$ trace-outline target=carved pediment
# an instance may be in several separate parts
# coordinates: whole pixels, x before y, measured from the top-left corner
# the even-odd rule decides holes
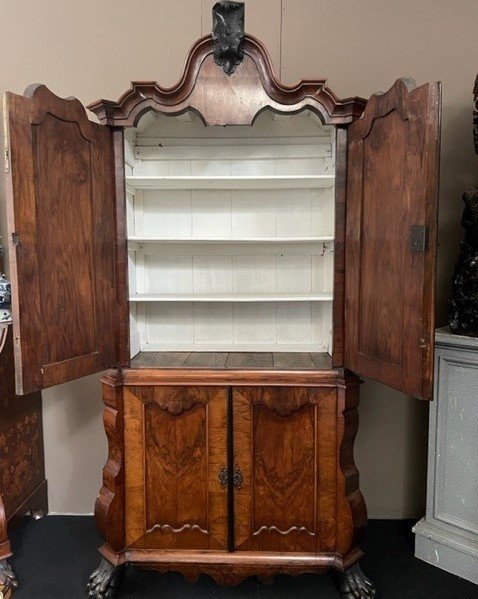
[[[339,99],[326,85],[326,79],[304,80],[293,86],[287,86],[278,81],[273,71],[271,61],[265,48],[255,37],[245,34],[243,48],[244,58],[232,73],[232,65],[227,66],[228,75],[215,61],[213,40],[210,35],[199,39],[190,51],[182,77],[176,85],[170,88],[161,87],[157,82],[133,82],[130,88],[117,101],[99,100],[88,106],[98,117],[103,124],[114,126],[135,126],[143,114],[149,110],[167,114],[177,115],[192,109],[199,113],[206,125],[251,125],[261,111],[268,108],[280,113],[295,113],[307,108],[317,113],[325,124],[347,124],[362,114],[366,101],[360,98]]]

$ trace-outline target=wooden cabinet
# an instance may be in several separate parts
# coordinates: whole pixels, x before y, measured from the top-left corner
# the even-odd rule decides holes
[[[358,378],[348,374],[344,379],[337,370],[315,370],[302,387],[296,384],[304,373],[291,371],[226,371],[205,369],[144,369],[125,369],[122,381],[113,370],[103,380],[106,428],[110,443],[110,454],[104,472],[104,485],[96,504],[97,521],[107,543],[100,551],[113,564],[119,559],[164,571],[174,568],[193,580],[205,572],[224,584],[235,583],[254,573],[266,580],[276,573],[320,572],[332,567],[346,570],[362,555],[357,545],[366,520],[366,511],[353,458],[353,443],[357,429]]]
[[[14,339],[18,393],[25,393],[108,368],[103,384],[109,455],[96,508],[97,525],[104,539],[103,562],[90,581],[90,597],[102,597],[105,588],[116,589],[124,562],[160,570],[177,569],[192,579],[205,572],[221,582],[234,583],[254,573],[266,579],[278,573],[318,572],[332,567],[341,572],[338,588],[343,596],[371,597],[375,593],[357,565],[366,513],[352,452],[357,425],[358,375],[368,376],[416,397],[430,400],[433,363],[434,293],[440,102],[440,84],[399,79],[388,92],[373,95],[368,102],[360,98],[339,99],[320,78],[287,87],[275,78],[266,50],[259,41],[237,29],[239,20],[225,32],[201,38],[191,50],[180,83],[167,89],[154,82],[135,82],[117,102],[101,100],[89,106],[101,123],[91,123],[78,100],[58,98],[43,86],[30,87],[23,97],[6,94],[7,188],[14,309]],[[217,29],[240,7],[233,3],[218,3]],[[221,41],[232,32],[237,35],[225,49]]]
[[[36,517],[47,512],[47,483],[45,476],[43,441],[42,403],[40,392],[21,397],[15,394],[15,381],[13,361],[13,342],[11,326],[5,325],[8,331],[2,330],[1,335],[6,334],[3,346],[0,350],[0,513],[0,593],[8,597],[9,587],[14,583],[14,576],[6,560],[12,554],[7,532],[7,524],[29,512]]]

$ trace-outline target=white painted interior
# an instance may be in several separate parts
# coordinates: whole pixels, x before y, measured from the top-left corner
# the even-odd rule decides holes
[[[323,126],[316,115],[309,111],[293,116],[277,115],[265,110],[251,127],[206,127],[198,115],[192,112],[176,117],[147,113],[135,128],[127,132],[125,142],[132,356],[141,351],[331,351],[332,329],[334,211],[334,128]]]

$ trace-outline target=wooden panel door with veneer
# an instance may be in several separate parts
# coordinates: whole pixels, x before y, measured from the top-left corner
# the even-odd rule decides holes
[[[336,548],[335,532],[337,469],[337,391],[333,388],[277,387],[238,387],[233,390],[234,467],[237,478],[234,493],[235,549],[242,551],[323,552],[333,552]]]
[[[428,83],[417,88],[412,80],[400,78],[388,92],[372,96],[361,118],[352,123],[348,130],[348,154],[346,234],[345,366],[360,375],[370,377],[415,397],[431,399],[433,375],[434,314],[440,113],[440,83]]]
[[[26,394],[116,365],[115,220],[114,156],[110,128],[90,122],[81,103],[75,99],[60,99],[43,86],[29,86],[23,97],[8,92],[5,97],[6,155],[6,186],[12,290],[17,393]]]
[[[141,387],[125,387],[124,394],[125,426],[126,528],[126,546],[144,549],[204,549],[227,550],[228,535],[227,516],[227,488],[219,476],[222,469],[227,470],[227,389],[222,387],[180,387],[145,386]]]

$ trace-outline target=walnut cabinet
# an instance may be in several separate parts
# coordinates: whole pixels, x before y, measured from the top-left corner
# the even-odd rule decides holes
[[[245,34],[237,64],[222,61],[210,36],[200,39],[190,51],[182,78],[172,89],[153,82],[135,82],[117,102],[101,100],[89,106],[101,122],[91,122],[79,100],[58,98],[43,85],[30,86],[23,96],[5,95],[6,173],[17,392],[24,395],[103,369],[104,422],[110,450],[96,507],[96,520],[105,542],[100,551],[104,559],[88,584],[91,598],[117,588],[123,563],[164,571],[176,569],[192,580],[206,572],[219,582],[233,583],[255,574],[266,580],[277,574],[336,570],[342,596],[374,596],[374,590],[357,565],[367,514],[353,457],[361,374],[414,396],[432,398],[435,260],[440,109],[440,85],[399,78],[389,91],[362,98],[339,99],[319,78],[288,87],[276,80],[266,51],[257,39]]]

